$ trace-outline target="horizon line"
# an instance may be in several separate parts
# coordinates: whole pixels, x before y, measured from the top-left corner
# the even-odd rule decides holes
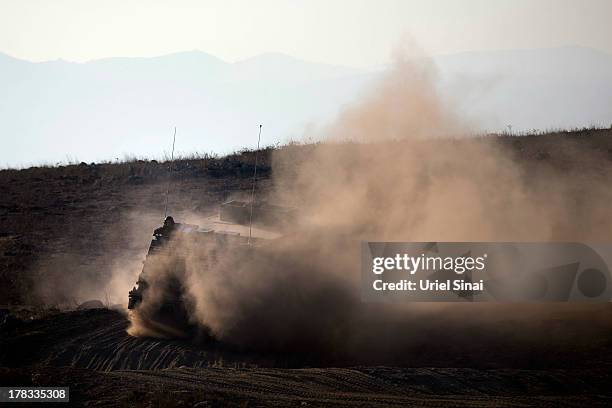
[[[32,60],[16,56],[0,49],[0,54],[9,58],[23,62],[35,64],[40,64],[58,62],[62,62],[70,64],[83,65],[110,60],[126,60],[130,59],[137,60],[153,59],[192,53],[204,54],[221,62],[230,65],[242,63],[257,58],[268,55],[274,55],[283,57],[310,64],[325,65],[354,69],[365,69],[383,66],[389,64],[375,64],[367,66],[358,66],[329,62],[310,60],[299,57],[279,51],[267,51],[231,61],[224,59],[204,50],[198,49],[172,51],[162,54],[135,56],[109,56],[84,60],[71,60],[63,57],[59,57],[54,59]],[[607,51],[596,47],[576,44],[569,44],[560,46],[527,48],[507,48],[475,49],[441,53],[433,54],[424,54],[429,58],[433,58],[453,56],[464,54],[493,53],[500,52],[514,52],[536,51],[555,50],[571,48],[592,50],[612,57],[612,52]]]

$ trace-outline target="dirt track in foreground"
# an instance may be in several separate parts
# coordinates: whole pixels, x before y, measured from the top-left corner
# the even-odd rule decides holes
[[[449,406],[460,407],[495,406],[527,406],[550,407],[611,406],[612,398],[609,390],[605,391],[612,378],[608,370],[483,370],[461,369],[416,369],[377,367],[373,368],[281,369],[183,368],[143,371],[120,370],[106,373],[90,370],[67,368],[45,368],[12,370],[0,369],[0,379],[6,384],[5,378],[35,379],[28,384],[45,385],[70,385],[72,405],[103,406],[191,406],[204,402],[199,406],[364,406]]]
[[[339,355],[307,355],[295,353],[258,354],[251,350],[239,350],[227,344],[212,342],[198,344],[188,340],[170,340],[129,336],[126,331],[129,323],[124,312],[102,309],[57,313],[33,319],[16,320],[0,327],[0,366],[14,367],[35,366],[71,367],[107,371],[126,369],[137,370],[163,369],[184,366],[199,368],[220,366],[234,368],[254,367],[281,368],[373,366],[389,365],[407,367],[466,367],[478,369],[505,368],[524,369],[612,368],[612,305],[604,304],[582,305],[558,304],[551,306],[540,305],[540,315],[535,305],[469,305],[482,316],[475,316],[459,325],[451,326],[440,319],[433,321],[429,328],[421,323],[419,340],[406,345],[403,354],[385,356],[378,354],[371,356]],[[446,315],[452,320],[461,309],[456,304],[455,309],[447,311]],[[486,316],[502,313],[509,317],[504,320],[495,320]],[[512,334],[527,330],[531,335],[526,338]]]
[[[543,368],[538,369],[465,367],[455,368],[417,366],[413,367],[365,366],[314,368],[278,368],[288,364],[287,357],[257,356],[251,353],[231,351],[217,344],[195,345],[188,342],[131,337],[126,334],[127,321],[123,314],[103,309],[54,314],[40,319],[13,322],[0,327],[0,384],[30,386],[35,385],[70,386],[72,405],[103,406],[189,406],[206,401],[208,406],[385,406],[389,405],[446,406],[606,406],[612,405],[610,343],[600,341],[596,349],[589,349],[589,355],[597,357],[599,364],[588,361],[577,369],[577,349],[568,349],[566,356],[557,361],[559,368]],[[501,362],[500,367],[508,366],[504,359],[493,351],[502,345],[479,343],[481,354],[477,364]],[[433,343],[427,359],[434,361],[433,354],[437,353],[444,359],[457,350],[449,350],[446,354]],[[527,363],[540,366],[551,356],[531,354],[533,360]],[[518,351],[509,349],[510,357]]]

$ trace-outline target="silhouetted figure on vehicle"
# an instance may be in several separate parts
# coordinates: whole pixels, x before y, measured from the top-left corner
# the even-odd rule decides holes
[[[157,236],[168,237],[175,228],[176,227],[176,223],[174,221],[173,217],[169,216],[167,216],[162,227],[160,227],[154,230],[154,235]]]

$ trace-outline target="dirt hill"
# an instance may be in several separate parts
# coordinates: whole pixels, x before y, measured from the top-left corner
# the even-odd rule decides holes
[[[128,322],[124,311],[106,309],[71,311],[82,300],[97,298],[107,305],[126,302],[126,285],[130,288],[141,268],[152,232],[163,220],[166,191],[170,190],[168,209],[177,220],[193,222],[213,212],[226,199],[250,194],[255,158],[254,152],[244,152],[225,157],[180,159],[173,162],[139,161],[47,167],[0,171],[0,306],[0,318],[6,321],[0,327],[0,384],[5,385],[69,385],[73,405],[124,406],[289,406],[377,406],[400,405],[435,406],[585,406],[610,406],[609,386],[612,355],[610,304],[576,305],[459,305],[419,325],[419,339],[407,344],[403,355],[378,354],[377,360],[364,355],[349,361],[340,358],[322,361],[315,356],[257,354],[215,342],[200,345],[191,341],[131,337],[125,332]],[[519,136],[491,136],[486,139],[426,141],[435,148],[485,142],[507,153],[528,185],[533,174],[553,174],[556,180],[568,180],[562,199],[581,215],[592,196],[584,195],[583,182],[609,180],[612,175],[612,130],[587,129],[578,131]],[[260,152],[258,159],[258,192],[263,196],[274,189],[279,171],[283,173],[283,182],[292,182],[292,173],[315,145],[292,145]],[[559,236],[593,236],[580,219],[563,220],[553,232]],[[329,151],[363,148],[346,142],[328,146]],[[603,241],[612,241],[612,231],[597,232]],[[401,142],[391,142],[394,149],[405,149]],[[465,157],[466,162],[487,159],[480,157]],[[384,350],[384,337],[377,349]],[[544,211],[547,202],[538,203]]]
[[[114,271],[120,267],[128,270],[126,279],[133,279],[139,270],[153,229],[159,225],[163,217],[166,189],[170,191],[169,210],[178,220],[195,219],[215,211],[218,204],[232,196],[248,193],[251,187],[255,156],[254,152],[247,151],[219,158],[199,157],[177,160],[173,163],[137,160],[126,162],[94,164],[82,163],[56,167],[35,167],[19,170],[0,170],[0,304],[73,304],[101,294],[88,289],[106,287]],[[612,129],[586,129],[574,131],[521,136],[490,136],[490,142],[509,153],[527,175],[548,172],[591,178],[605,178],[612,175]],[[283,163],[282,171],[290,173],[312,145],[291,145],[275,149],[270,148],[260,151],[258,169],[258,191],[270,189],[273,185],[272,163],[273,155]],[[578,202],[586,198],[580,196],[579,185],[574,185],[577,197],[567,197],[568,202]],[[114,293],[107,293],[108,301],[114,303],[121,301]],[[577,146],[589,155],[574,155]],[[449,143],[444,140],[424,143]],[[331,149],[345,149],[340,144]],[[474,143],[468,140],[452,143]],[[91,283],[82,288],[83,281]]]

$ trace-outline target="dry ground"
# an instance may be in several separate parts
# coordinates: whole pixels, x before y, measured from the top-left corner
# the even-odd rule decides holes
[[[565,355],[551,351],[560,347],[558,341],[534,354],[501,336],[491,343],[479,342],[478,333],[474,333],[477,346],[462,353],[450,347],[452,341],[432,342],[428,355],[437,356],[438,362],[453,360],[452,355],[462,354],[464,359],[458,368],[423,366],[424,360],[414,359],[414,367],[370,366],[279,368],[291,363],[277,356],[259,356],[226,349],[220,344],[195,345],[188,342],[130,337],[126,333],[127,320],[122,313],[101,309],[53,314],[40,319],[12,321],[1,329],[0,354],[0,384],[7,386],[70,386],[72,406],[192,406],[200,402],[202,406],[379,406],[401,405],[422,406],[568,406],[609,406],[612,402],[612,392],[609,387],[612,377],[612,344],[572,341],[573,347],[564,346]],[[531,361],[523,361],[514,368],[498,354],[511,359],[529,353]],[[598,357],[595,361],[578,361],[576,348]],[[568,326],[577,323],[567,318]],[[509,328],[499,324],[501,332]],[[610,307],[601,313],[611,313]],[[497,368],[484,368],[487,364]]]
[[[148,161],[96,165],[88,164],[0,171],[0,304],[1,314],[14,313],[23,319],[10,319],[0,327],[0,385],[70,385],[73,405],[102,406],[292,406],[374,406],[395,405],[440,406],[612,406],[611,372],[612,362],[612,310],[608,304],[572,308],[560,305],[558,315],[529,328],[540,334],[531,342],[520,341],[516,333],[526,328],[507,320],[485,333],[477,324],[451,334],[439,328],[441,322],[432,322],[427,344],[417,344],[403,357],[386,361],[345,361],[315,365],[299,356],[256,355],[217,344],[205,344],[129,337],[125,331],[128,322],[122,313],[106,310],[66,312],[50,311],[49,306],[72,306],[88,294],[77,285],[87,282],[93,287],[105,287],[118,257],[142,261],[152,230],[162,218],[168,178],[172,181],[172,213],[178,217],[195,213],[205,213],[231,195],[249,191],[254,159],[252,151],[223,158],[198,158],[177,161],[169,178],[168,164]],[[523,137],[500,137],[494,141],[510,151],[517,162],[532,172],[544,169],[584,174],[612,175],[612,130],[588,130]],[[260,156],[261,189],[268,189],[272,182],[270,148]],[[597,161],[575,160],[566,152],[575,144],[588,146]],[[279,153],[297,157],[309,146],[288,146]],[[516,307],[518,315],[531,313],[533,309]]]

